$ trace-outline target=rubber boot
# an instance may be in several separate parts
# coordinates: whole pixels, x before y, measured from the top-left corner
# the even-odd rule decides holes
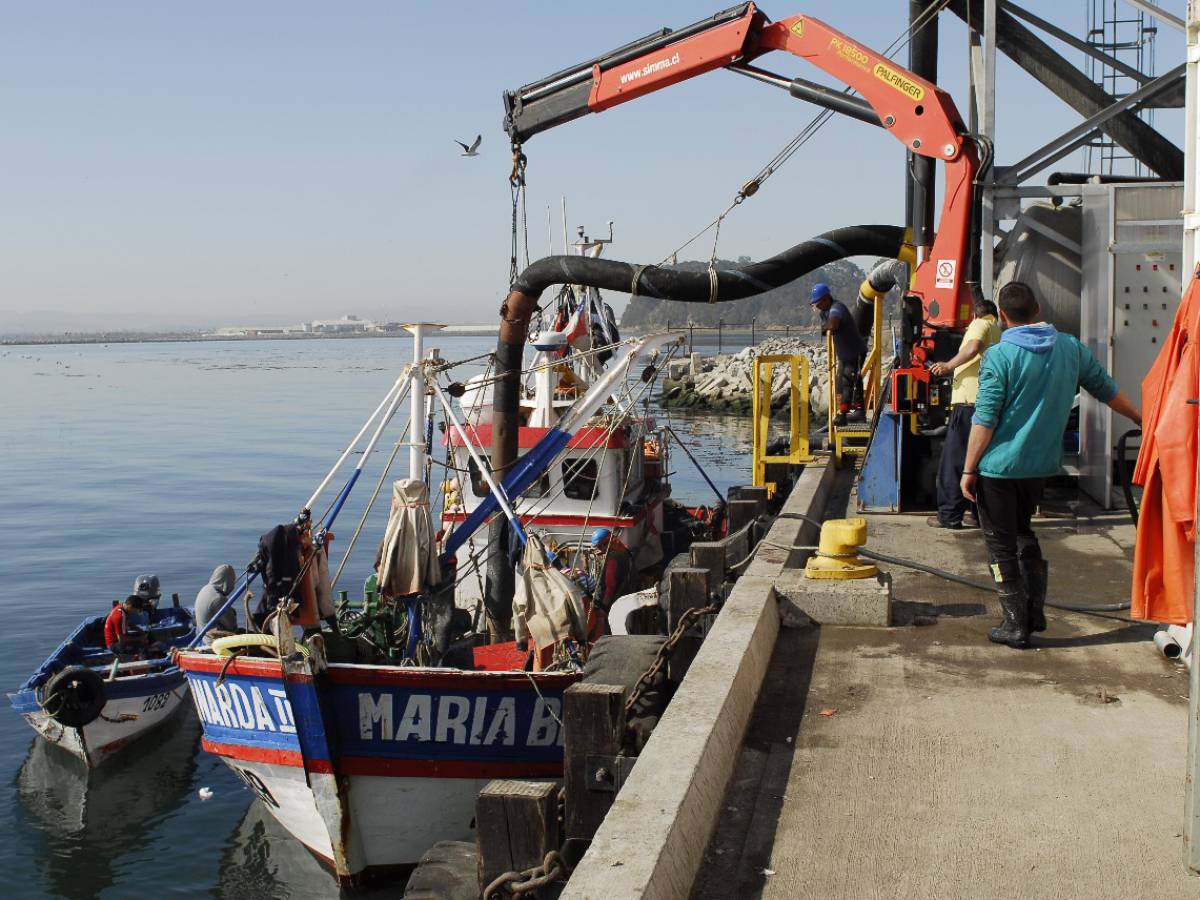
[[[1027,593],[1029,604],[1029,613],[1028,620],[1030,632],[1044,632],[1047,626],[1044,609],[1048,583],[1048,564],[1044,559],[1020,560],[1021,578]]]
[[[989,641],[1006,645],[1018,649],[1026,649],[1029,645],[1029,604],[1024,585],[1020,579],[999,583],[999,596],[1003,617],[1000,625],[989,630],[988,637]]]

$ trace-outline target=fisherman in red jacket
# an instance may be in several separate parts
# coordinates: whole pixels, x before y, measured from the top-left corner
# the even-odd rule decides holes
[[[596,601],[601,608],[606,611],[610,608],[613,602],[627,592],[627,587],[633,573],[633,558],[629,549],[606,527],[599,527],[592,533],[591,542],[594,550],[603,561],[596,590]]]
[[[128,615],[142,607],[141,597],[132,594],[119,603],[115,602],[104,623],[104,638],[106,648],[120,659],[131,659],[139,657],[141,649],[146,645],[148,635],[140,631],[129,631]]]

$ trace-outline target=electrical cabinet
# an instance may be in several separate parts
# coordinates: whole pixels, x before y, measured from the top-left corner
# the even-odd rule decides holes
[[[1082,194],[1081,285],[1080,339],[1113,376],[1120,388],[1140,406],[1140,385],[1170,334],[1182,291],[1182,183],[1085,184]],[[1080,488],[1105,508],[1124,504],[1116,474],[1117,441],[1136,425],[1081,390],[1080,401]],[[1130,471],[1138,439],[1129,439]]]

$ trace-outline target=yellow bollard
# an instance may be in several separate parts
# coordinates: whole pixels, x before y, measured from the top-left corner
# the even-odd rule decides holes
[[[876,565],[858,557],[858,549],[867,543],[867,521],[863,518],[827,520],[822,524],[817,552],[807,561],[805,572],[806,578],[830,580],[862,579],[875,576],[878,571]]]

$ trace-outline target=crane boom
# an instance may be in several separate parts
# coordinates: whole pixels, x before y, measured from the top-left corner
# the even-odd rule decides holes
[[[600,112],[713,70],[727,67],[758,75],[748,64],[766,53],[779,50],[804,59],[853,88],[861,98],[858,119],[870,114],[912,153],[944,162],[943,203],[936,236],[916,267],[908,296],[919,302],[918,322],[908,322],[912,335],[911,365],[919,365],[930,355],[937,332],[962,330],[972,317],[973,296],[967,281],[975,176],[980,158],[952,99],[945,91],[812,16],[800,14],[772,22],[751,2],[737,5],[677,31],[664,29],[615,50],[505,94],[505,128],[517,146],[534,135],[593,112]],[[796,78],[792,94],[822,103],[817,87]],[[824,105],[846,107],[847,96],[839,94]]]

